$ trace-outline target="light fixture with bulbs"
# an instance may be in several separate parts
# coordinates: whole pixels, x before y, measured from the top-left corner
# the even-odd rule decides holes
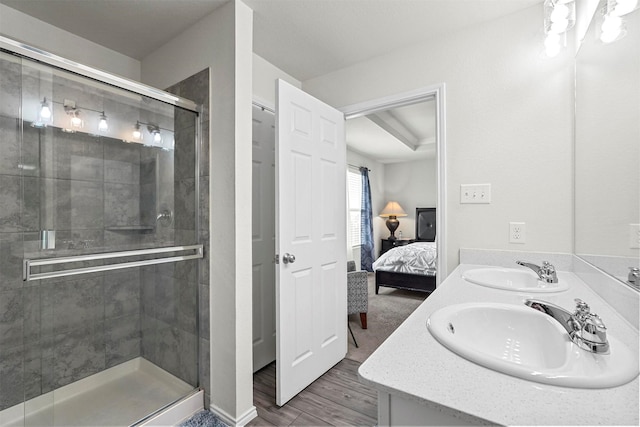
[[[559,53],[566,42],[566,33],[574,27],[575,23],[575,0],[545,0],[543,5],[544,9],[544,30],[546,35],[544,43],[546,55],[553,58]]]
[[[104,111],[101,113],[98,125],[98,131],[103,132],[107,132],[109,128],[106,115],[105,115]]]
[[[144,133],[144,126],[150,135],[150,138],[144,144],[145,146],[158,147],[168,151],[173,150],[172,138],[167,138],[166,144],[164,141],[163,133],[173,134],[173,130],[160,127],[160,126],[154,123],[147,123],[137,120],[133,128],[131,141],[136,142],[141,142],[145,141]]]
[[[42,101],[40,102],[36,120],[32,122],[31,126],[38,128],[42,128],[54,123],[53,118],[53,104],[61,105],[65,113],[68,117],[68,123],[60,119],[56,120],[56,126],[59,126],[62,131],[68,133],[74,133],[85,128],[85,120],[82,119],[87,117],[87,112],[93,112],[98,114],[97,127],[97,132],[103,134],[108,132],[110,128],[105,111],[92,109],[85,106],[79,107],[75,101],[68,99],[58,102],[44,97]],[[145,132],[149,133],[150,137],[146,140],[145,145],[162,149],[168,151],[172,151],[175,145],[173,137],[173,130],[160,127],[157,123],[147,123],[137,120],[134,126],[130,138],[125,138],[125,142],[135,142],[142,143],[145,139]]]
[[[134,141],[138,141],[139,142],[143,140],[143,136],[139,120],[135,125],[132,133],[132,137]]]
[[[606,44],[611,43],[622,38],[626,35],[626,24],[623,16],[624,16],[634,11],[638,8],[638,0],[607,0],[605,5],[599,12],[601,21],[600,28],[600,33],[599,37],[600,41]]]
[[[42,102],[39,105],[39,107],[36,120],[32,124],[31,126],[37,128],[41,128],[45,127],[52,122],[52,112],[46,97],[44,97]]]

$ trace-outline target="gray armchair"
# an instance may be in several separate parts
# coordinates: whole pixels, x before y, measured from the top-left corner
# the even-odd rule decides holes
[[[356,271],[356,266],[354,261],[348,261],[347,266],[348,307],[348,315],[352,314],[359,313],[361,322],[362,329],[367,329],[368,294],[368,280],[366,271]]]

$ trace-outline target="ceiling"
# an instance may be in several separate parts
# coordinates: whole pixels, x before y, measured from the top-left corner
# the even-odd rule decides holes
[[[542,2],[542,0],[243,0],[254,12],[254,52],[301,82],[436,36],[495,19]],[[140,60],[222,5],[228,0],[0,0],[3,4],[125,55]],[[380,124],[368,123],[364,118],[348,126],[348,142],[354,149],[385,162],[402,161],[406,158],[423,157],[430,151],[423,142],[415,151],[388,135],[383,138]],[[435,123],[429,116],[421,125],[412,118],[423,117],[416,107],[403,111],[394,111],[396,121],[405,121],[404,127],[416,129]],[[434,136],[423,129],[416,131],[420,141]],[[370,152],[372,141],[379,141],[377,154]],[[369,128],[368,149],[363,145],[365,131]]]

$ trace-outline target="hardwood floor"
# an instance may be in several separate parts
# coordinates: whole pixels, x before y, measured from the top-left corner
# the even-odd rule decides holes
[[[275,403],[275,362],[267,366],[254,374],[254,404],[257,408],[258,416],[247,425],[254,426],[375,426],[377,422],[377,393],[372,389],[360,383],[358,379],[357,372],[360,362],[344,359],[282,407],[278,407]]]

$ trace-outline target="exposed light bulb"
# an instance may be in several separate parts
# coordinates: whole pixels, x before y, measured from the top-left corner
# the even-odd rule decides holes
[[[610,14],[604,15],[604,20],[601,26],[601,30],[600,39],[603,43],[610,43],[618,39],[622,33],[623,27],[623,20],[618,16]]]
[[[46,96],[41,103],[38,112],[36,120],[32,123],[31,127],[41,128],[46,127],[47,124],[52,122],[52,112],[47,101]]]
[[[554,33],[561,33],[567,30],[568,29],[569,23],[568,19],[564,18],[563,19],[559,19],[556,21],[552,21],[550,28],[550,31]]]
[[[141,131],[139,122],[136,123],[133,133],[132,134],[132,135],[135,140],[140,141],[143,139],[142,131]]]
[[[638,5],[638,0],[616,0],[613,8],[612,13],[618,16],[622,16],[627,14],[635,10]]]
[[[568,7],[564,4],[556,4],[551,14],[550,15],[550,21],[555,22],[563,20],[567,20],[569,13],[570,12]]]
[[[107,119],[103,111],[100,116],[99,122],[98,125],[98,131],[103,132],[109,131],[108,130],[108,124]]]
[[[160,131],[157,129],[153,131],[153,141],[156,143],[161,143],[162,141],[162,137]]]
[[[77,128],[82,128],[84,123],[82,119],[77,116],[78,112],[79,111],[75,110],[71,113],[71,116],[70,123],[72,127]]]
[[[42,101],[39,115],[41,119],[45,121],[52,118],[52,113],[48,103],[47,102],[46,97]]]

